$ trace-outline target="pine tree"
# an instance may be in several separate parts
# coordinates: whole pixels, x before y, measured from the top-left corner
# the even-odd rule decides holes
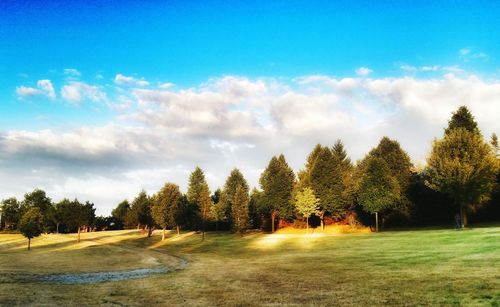
[[[226,217],[227,221],[231,224],[233,231],[238,231],[235,220],[234,213],[239,212],[239,208],[234,208],[236,201],[236,193],[239,188],[243,189],[243,193],[245,193],[248,197],[249,191],[249,187],[247,182],[240,170],[236,168],[232,170],[225,183],[223,191],[224,197],[221,198],[222,206],[226,208]]]
[[[152,200],[143,189],[138,195],[132,202],[129,212],[130,216],[128,220],[137,222],[138,228],[143,225],[148,231],[148,237],[151,237],[152,234],[153,220],[151,213],[151,206]]]
[[[263,191],[263,202],[266,206],[265,211],[271,216],[272,233],[275,229],[275,221],[277,217],[286,218],[292,215],[293,209],[291,205],[292,194],[295,178],[293,170],[288,165],[283,154],[278,157],[273,157],[265,170],[261,175],[260,180],[260,184]]]
[[[202,241],[204,240],[205,232],[205,227],[206,221],[209,215],[212,202],[210,195],[210,191],[203,172],[200,167],[196,167],[196,169],[190,174],[187,196],[189,202],[196,205],[201,216],[202,228]]]
[[[241,184],[236,187],[236,189],[231,208],[232,208],[233,224],[233,228],[235,232],[239,232],[242,236],[244,231],[248,228],[248,209],[249,201],[248,186]]]
[[[451,133],[455,129],[459,128],[463,128],[470,132],[477,134],[480,134],[480,129],[479,131],[478,125],[475,121],[473,116],[466,106],[461,106],[457,111],[452,114],[452,117],[448,123],[448,127],[444,130],[446,135]]]

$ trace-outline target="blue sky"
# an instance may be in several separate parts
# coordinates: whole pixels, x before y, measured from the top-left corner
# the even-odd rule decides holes
[[[198,164],[205,165],[213,189],[222,184],[227,172],[240,160],[252,184],[257,185],[259,171],[273,154],[288,153],[293,167],[298,171],[313,142],[333,143],[336,138],[343,138],[354,159],[359,159],[386,133],[398,139],[407,149],[416,163],[424,163],[430,141],[439,134],[451,112],[460,104],[466,104],[475,112],[485,135],[499,130],[495,114],[499,72],[500,24],[500,3],[495,1],[236,1],[134,1],[12,1],[0,1],[0,177],[15,177],[11,186],[0,189],[0,198],[20,194],[37,186],[45,188],[57,198],[67,194],[96,199],[106,213],[120,198],[132,196],[118,193],[111,198],[99,198],[100,193],[96,186],[78,194],[71,189],[78,181],[96,185],[110,184],[134,193],[141,188],[153,191],[166,180],[185,179],[189,170]],[[275,136],[280,142],[259,138],[259,133]],[[195,152],[208,152],[207,156],[221,161],[215,163]],[[118,179],[125,174],[129,180],[124,187]],[[148,161],[157,161],[162,167],[149,165]],[[367,137],[363,140],[353,130]],[[188,153],[177,153],[183,147]],[[409,123],[425,127],[413,128]]]

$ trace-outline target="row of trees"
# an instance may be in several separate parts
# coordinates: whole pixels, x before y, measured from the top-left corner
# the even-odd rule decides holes
[[[202,170],[198,166],[190,175],[187,193],[183,194],[175,183],[167,183],[155,194],[150,196],[143,191],[130,203],[125,200],[114,209],[110,218],[94,218],[91,203],[81,204],[76,201],[64,200],[54,206],[40,189],[28,194],[20,204],[14,199],[3,200],[4,219],[6,224],[15,224],[14,212],[17,204],[19,214],[25,211],[27,204],[36,203],[40,210],[45,229],[55,226],[55,232],[63,224],[65,231],[73,231],[82,225],[103,224],[117,228],[134,227],[147,229],[150,236],[154,227],[201,230],[203,239],[206,229],[225,229],[240,233],[249,228],[270,228],[273,233],[279,222],[296,219],[306,219],[305,228],[309,226],[311,217],[316,219],[322,228],[329,221],[341,221],[355,217],[366,224],[371,216],[375,216],[375,230],[379,228],[379,215],[383,216],[382,221],[409,223],[441,222],[453,219],[452,215],[459,210],[463,225],[467,224],[467,213],[477,212],[481,205],[486,204],[490,211],[498,213],[499,189],[498,139],[494,134],[490,144],[485,141],[472,115],[466,107],[460,107],[452,116],[442,138],[435,140],[425,168],[417,169],[398,142],[385,137],[362,159],[353,165],[340,139],[331,147],[317,145],[308,156],[304,167],[296,176],[283,155],[272,157],[259,179],[260,189],[249,190],[249,185],[241,172],[235,168],[229,175],[223,188],[211,193]],[[71,206],[87,207],[87,214],[80,219],[63,212]]]

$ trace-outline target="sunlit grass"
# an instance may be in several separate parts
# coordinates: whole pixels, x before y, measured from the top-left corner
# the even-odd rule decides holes
[[[17,235],[0,235],[0,273],[40,271],[39,267],[62,272],[76,270],[63,261],[103,269],[120,267],[146,267],[156,259],[168,262],[167,253],[188,259],[189,264],[184,270],[164,275],[156,275],[143,279],[87,285],[71,285],[0,283],[0,302],[7,304],[33,304],[92,305],[96,304],[127,305],[180,305],[184,306],[247,305],[457,305],[498,305],[500,301],[500,226],[463,231],[447,230],[400,231],[396,232],[343,234],[333,231],[317,232],[308,235],[288,229],[281,230],[276,234],[249,233],[244,236],[222,233],[208,233],[204,242],[196,232],[183,232],[179,236],[174,232],[168,232],[166,241],[161,241],[161,233],[157,231],[151,239],[136,231],[110,232],[83,234],[84,246],[75,246],[74,235],[39,238],[31,254],[21,248],[25,241]],[[22,260],[38,253],[37,257],[29,262]],[[129,254],[131,248],[144,251]],[[56,245],[60,243],[65,245],[63,251]],[[15,264],[19,258],[25,265]],[[108,264],[102,258],[112,260]]]

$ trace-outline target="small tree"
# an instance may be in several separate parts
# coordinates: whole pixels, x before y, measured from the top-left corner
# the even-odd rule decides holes
[[[390,170],[385,161],[380,158],[371,158],[368,162],[364,173],[358,188],[358,199],[364,210],[375,215],[376,221],[376,230],[378,233],[378,214],[383,211],[393,206],[400,200],[400,188],[397,179],[391,175]]]
[[[166,183],[162,189],[158,193],[154,198],[151,212],[154,219],[156,223],[162,227],[162,242],[165,238],[165,231],[166,227],[175,225],[178,229],[178,225],[176,225],[175,216],[179,206],[179,202],[181,197],[181,193],[178,186],[172,183]]]
[[[320,200],[314,195],[314,191],[308,187],[298,192],[295,197],[295,205],[297,210],[300,214],[306,218],[306,235],[308,232],[309,218],[312,214],[317,215],[319,212],[319,204]]]
[[[31,239],[38,236],[42,233],[43,229],[43,217],[41,213],[39,208],[35,207],[29,209],[25,214],[24,214],[20,220],[19,225],[19,229],[22,234],[28,239],[28,250],[30,250]]]

